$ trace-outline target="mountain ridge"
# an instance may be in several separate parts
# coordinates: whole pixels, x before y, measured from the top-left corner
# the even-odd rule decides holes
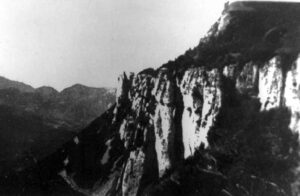
[[[105,103],[102,107],[113,104],[115,89],[103,87],[103,88],[90,87],[80,84],[75,84],[71,86],[66,88],[59,92],[55,88],[48,86],[42,86],[38,88],[34,88],[29,85],[1,77],[0,84],[0,103],[6,105],[29,111],[35,112],[39,115],[44,116],[46,120],[50,118],[57,119],[58,125],[59,126],[59,121],[63,121],[67,122],[63,114],[54,114],[58,112],[56,111],[62,110],[62,107],[69,111],[70,115],[77,111],[72,112],[72,104],[82,108],[89,106],[88,102],[93,102],[95,109],[84,112],[89,113],[94,117],[83,117],[83,122],[69,120],[70,125],[69,129],[78,129],[83,128],[83,126],[89,123],[93,118],[98,115],[94,113],[99,111],[99,114],[107,108],[99,108],[102,103],[100,103],[102,99]],[[79,125],[77,128],[73,127],[76,123]],[[14,89],[18,90],[20,92],[16,92]],[[67,104],[68,100],[71,103]],[[72,119],[74,117],[68,116]],[[80,125],[77,123],[82,123]],[[44,112],[49,111],[46,113]]]
[[[63,89],[59,91],[55,88],[51,86],[46,85],[40,86],[36,88],[32,87],[32,86],[20,81],[8,79],[7,77],[1,76],[0,77],[0,89],[15,88],[21,91],[22,92],[32,92],[39,89],[43,89],[48,88],[60,93],[64,90],[70,88],[82,87],[94,89],[98,89],[101,88],[111,90],[116,89],[113,87],[91,87],[83,84],[77,83]]]

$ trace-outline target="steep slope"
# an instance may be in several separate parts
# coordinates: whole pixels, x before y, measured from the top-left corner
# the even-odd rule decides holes
[[[265,196],[299,195],[299,136],[300,78],[299,72],[300,66],[299,44],[300,30],[300,3],[234,2],[225,5],[225,9],[220,19],[200,42],[198,46],[176,59],[165,64],[157,70],[148,69],[136,74],[122,74],[118,79],[119,83],[116,104],[59,150],[26,173],[19,174],[22,178],[30,174],[33,178],[20,185],[25,196],[31,190],[26,187],[38,187],[42,184],[49,189],[58,191],[63,179],[70,188],[84,195],[146,195],[150,196],[154,195],[249,196]],[[42,176],[38,181],[34,176]]]

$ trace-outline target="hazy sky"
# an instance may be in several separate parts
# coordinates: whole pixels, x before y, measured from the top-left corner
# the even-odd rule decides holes
[[[59,90],[76,83],[99,87],[116,85],[117,77],[123,70],[136,72],[148,67],[157,67],[181,54],[186,50],[197,45],[200,38],[218,18],[223,8],[225,0],[98,0],[0,0],[0,75],[7,77],[14,80],[22,81],[36,87],[47,85],[53,86]]]

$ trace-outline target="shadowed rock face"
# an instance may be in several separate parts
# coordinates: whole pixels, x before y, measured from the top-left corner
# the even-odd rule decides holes
[[[62,181],[60,175],[71,188],[85,195],[203,195],[207,196],[218,195],[226,196],[299,195],[299,169],[298,144],[300,103],[299,94],[299,47],[300,5],[296,3],[236,2],[226,6],[220,19],[200,42],[198,46],[156,70],[148,69],[136,74],[122,74],[119,78],[119,86],[117,94],[116,104],[57,152],[29,172],[34,180],[37,173],[42,177],[42,182],[50,189],[55,189],[56,185],[50,183]],[[30,186],[39,185],[36,181],[31,181]]]

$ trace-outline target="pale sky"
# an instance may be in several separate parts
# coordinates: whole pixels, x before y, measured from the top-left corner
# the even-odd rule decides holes
[[[47,85],[60,90],[76,83],[97,87],[114,87],[117,81],[117,77],[123,70],[137,72],[148,67],[156,68],[169,60],[172,60],[189,49],[197,45],[200,39],[221,14],[225,0],[0,0],[0,74],[10,79],[21,81],[36,87]]]

